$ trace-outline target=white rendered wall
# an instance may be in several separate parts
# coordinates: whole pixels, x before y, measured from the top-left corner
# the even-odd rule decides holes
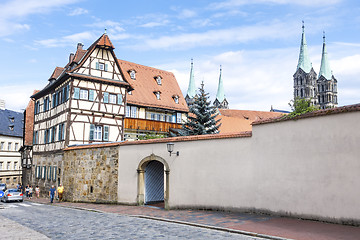
[[[140,161],[152,153],[166,160],[170,168],[170,184],[169,204],[170,208],[185,207],[249,210],[253,210],[278,213],[282,215],[294,215],[317,219],[325,219],[331,221],[360,221],[360,209],[357,205],[360,201],[360,149],[358,145],[360,141],[360,112],[352,112],[285,122],[257,125],[253,126],[253,137],[175,142],[175,151],[180,151],[180,156],[169,156],[165,143],[125,145],[119,147],[119,185],[118,192],[119,202],[136,203],[137,191],[137,169]]]

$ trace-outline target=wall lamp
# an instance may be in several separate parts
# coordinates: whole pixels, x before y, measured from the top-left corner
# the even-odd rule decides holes
[[[167,143],[167,150],[170,154],[171,157],[172,154],[176,154],[176,156],[179,156],[179,151],[178,151],[174,153],[172,153],[174,149],[174,143]]]

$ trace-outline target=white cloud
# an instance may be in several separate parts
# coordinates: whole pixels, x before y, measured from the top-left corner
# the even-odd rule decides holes
[[[7,36],[17,32],[30,29],[30,25],[23,23],[24,19],[28,16],[34,14],[45,14],[55,10],[59,9],[63,6],[76,3],[79,0],[54,0],[50,1],[36,0],[13,0],[1,4],[0,9],[0,36]]]
[[[49,48],[54,47],[58,47],[71,46],[75,46],[75,44],[79,42],[83,42],[87,40],[92,40],[96,39],[97,35],[93,32],[85,31],[87,32],[83,32],[65,36],[60,38],[47,39],[35,41],[35,44],[40,46]]]
[[[30,83],[32,84],[11,85],[7,85],[7,86],[2,85],[0,89],[0,98],[4,100],[5,100],[6,109],[9,109],[14,111],[23,112],[26,107],[34,90],[37,89],[43,88],[43,86],[34,84],[35,83]]]
[[[284,4],[293,5],[316,6],[327,6],[336,4],[341,2],[343,0],[254,0],[250,1],[246,0],[226,0],[228,1],[224,1],[210,4],[208,8],[211,9],[215,9],[230,8],[242,6],[246,5],[263,4],[273,4],[286,5]]]
[[[187,9],[183,9],[182,12],[181,10],[178,17],[182,19],[185,18],[191,18],[196,16],[198,14],[195,11]]]
[[[134,46],[134,48],[143,50],[156,49],[187,49],[200,46],[209,46],[224,45],[234,43],[244,43],[260,39],[283,39],[298,33],[298,29],[292,26],[295,24],[276,22],[273,23],[267,23],[226,29],[212,30],[201,33],[188,33],[170,36],[157,36],[156,39],[147,39],[138,45]]]
[[[161,26],[165,26],[170,22],[167,20],[162,20],[164,21],[150,22],[140,25],[140,27],[149,28],[151,28]]]
[[[88,10],[81,8],[77,8],[75,9],[74,9],[67,15],[72,16],[76,16],[86,14],[88,13]]]

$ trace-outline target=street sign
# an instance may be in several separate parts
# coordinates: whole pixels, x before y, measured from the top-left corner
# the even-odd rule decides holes
[[[4,195],[4,192],[2,191],[0,191],[0,197],[1,199]]]

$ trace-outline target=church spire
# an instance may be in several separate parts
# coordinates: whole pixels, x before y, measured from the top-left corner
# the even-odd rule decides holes
[[[302,36],[300,50],[299,58],[298,62],[297,69],[301,68],[304,72],[308,73],[311,71],[312,65],[312,64],[308,55],[307,42],[306,43],[305,33],[304,29],[305,29],[304,25],[304,21],[302,21]]]
[[[190,76],[188,88],[186,97],[185,98],[189,106],[192,103],[196,95],[196,91],[193,68],[193,59],[191,59],[191,65]]]
[[[220,64],[220,71],[219,80],[217,93],[216,98],[220,103],[223,102],[223,101],[225,98],[223,83],[222,78],[222,68]]]
[[[325,38],[325,32],[323,32],[323,45],[322,54],[321,65],[319,75],[319,79],[322,75],[323,76],[328,80],[330,80],[332,77],[332,73],[330,68],[330,64],[328,60],[326,47]]]
[[[220,64],[220,71],[218,87],[216,98],[213,104],[215,107],[224,109],[228,109],[228,103],[225,97],[223,82],[222,77],[222,67]]]

